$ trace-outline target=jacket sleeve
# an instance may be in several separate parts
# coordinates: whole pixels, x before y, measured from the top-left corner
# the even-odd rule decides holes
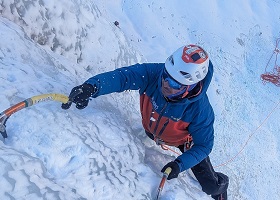
[[[95,97],[115,92],[122,92],[126,90],[140,90],[144,91],[148,84],[153,80],[157,79],[159,72],[162,68],[162,64],[158,63],[150,63],[146,64],[137,64],[127,67],[119,68],[113,71],[102,73],[92,77],[84,82],[92,85],[96,85],[98,91],[92,96]]]
[[[177,158],[180,162],[180,166],[182,172],[183,171],[193,167],[199,163],[209,155],[212,150],[214,142],[214,130],[213,126],[214,120],[214,113],[212,108],[209,102],[207,96],[206,99],[208,103],[208,105],[203,108],[195,117],[193,121],[189,124],[188,130],[191,135],[192,136],[194,145],[193,144],[192,148],[185,152]]]

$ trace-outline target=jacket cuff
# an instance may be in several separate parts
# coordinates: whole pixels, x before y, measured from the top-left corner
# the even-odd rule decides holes
[[[183,166],[183,165],[180,159],[177,158],[173,161],[178,164],[180,171],[181,172],[182,172]]]

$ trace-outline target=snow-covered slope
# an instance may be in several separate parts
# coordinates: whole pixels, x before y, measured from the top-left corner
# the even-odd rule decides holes
[[[120,1],[60,0],[27,0],[23,1],[1,0],[0,5],[0,95],[1,99],[0,112],[24,99],[35,95],[55,92],[67,95],[73,87],[95,74],[139,62],[164,62],[167,56],[183,44],[190,43],[200,44],[209,52],[215,67],[214,78],[208,93],[216,114],[215,131],[215,146],[210,156],[213,164],[217,166],[235,158],[232,162],[215,169],[228,174],[230,178],[229,199],[247,200],[280,199],[278,192],[280,179],[279,116],[279,106],[269,114],[279,101],[279,88],[271,84],[264,85],[260,78],[275,47],[275,41],[280,35],[280,0],[248,1],[178,1]],[[113,94],[93,99],[87,109],[78,110],[73,107],[67,111],[60,109],[60,104],[56,102],[44,102],[16,113],[7,122],[8,139],[0,142],[0,199],[152,199],[161,177],[160,168],[176,157],[173,153],[164,151],[146,138],[141,126],[141,118],[139,112],[137,91],[128,91],[120,94]],[[212,199],[201,191],[198,183],[187,173],[182,173],[178,179],[167,182],[164,189],[162,199]],[[272,61],[267,68],[271,70],[273,66]],[[114,21],[119,21],[119,26],[114,26]]]

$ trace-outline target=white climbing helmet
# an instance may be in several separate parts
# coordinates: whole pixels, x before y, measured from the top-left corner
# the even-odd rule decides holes
[[[197,83],[205,78],[208,72],[209,60],[208,54],[199,46],[190,44],[192,45],[183,46],[177,50],[169,57],[167,59],[165,63],[165,67],[169,75],[174,79],[180,83],[184,85],[192,85],[196,83]]]

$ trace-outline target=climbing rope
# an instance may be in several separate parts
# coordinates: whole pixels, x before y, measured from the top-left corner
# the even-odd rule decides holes
[[[238,152],[236,154],[226,161],[218,165],[214,166],[214,168],[219,168],[217,167],[225,166],[230,163],[234,161],[243,151],[248,144],[250,140],[264,124],[271,116],[276,110],[280,104],[280,100],[277,104],[270,112],[257,128],[251,133],[246,141],[242,146]],[[176,151],[175,151],[166,145],[162,144],[161,145],[162,149],[164,150],[168,150],[178,155],[180,155],[182,154]]]
[[[277,104],[271,111],[263,121],[249,136],[247,140],[241,148],[239,152],[237,154],[227,161],[223,163],[216,166],[214,166],[214,168],[218,168],[219,167],[224,166],[233,161],[241,154],[249,142],[250,140],[257,132],[264,124],[271,116],[276,110],[280,104],[280,100]]]
[[[268,62],[267,63],[265,70],[265,73],[261,75],[261,79],[263,80],[263,83],[271,82],[272,83],[279,87],[280,87],[280,64],[279,66],[277,62],[278,58],[278,54],[280,53],[280,50],[278,46],[280,42],[280,38],[277,38],[275,48]],[[243,151],[247,145],[250,140],[257,132],[276,110],[280,103],[280,100],[278,103],[271,111],[264,120],[257,128],[257,129],[250,134],[247,140],[235,156],[234,156],[223,163],[216,166],[213,167],[216,168],[227,165],[229,163],[234,161]],[[275,55],[274,67],[272,72],[267,72],[267,69],[274,55]],[[179,155],[181,155],[182,154],[170,148],[166,145],[163,144],[161,145],[162,149],[171,151],[176,154]]]
[[[279,87],[280,85],[280,67],[277,62],[278,56],[278,55],[280,52],[280,50],[278,46],[280,41],[280,39],[279,37],[276,41],[276,45],[274,50],[267,64],[265,69],[265,73],[261,75],[261,80],[262,78],[263,83],[271,82],[272,83]],[[272,72],[267,72],[267,68],[268,68],[270,62],[274,55],[275,55],[275,58],[273,70]]]

